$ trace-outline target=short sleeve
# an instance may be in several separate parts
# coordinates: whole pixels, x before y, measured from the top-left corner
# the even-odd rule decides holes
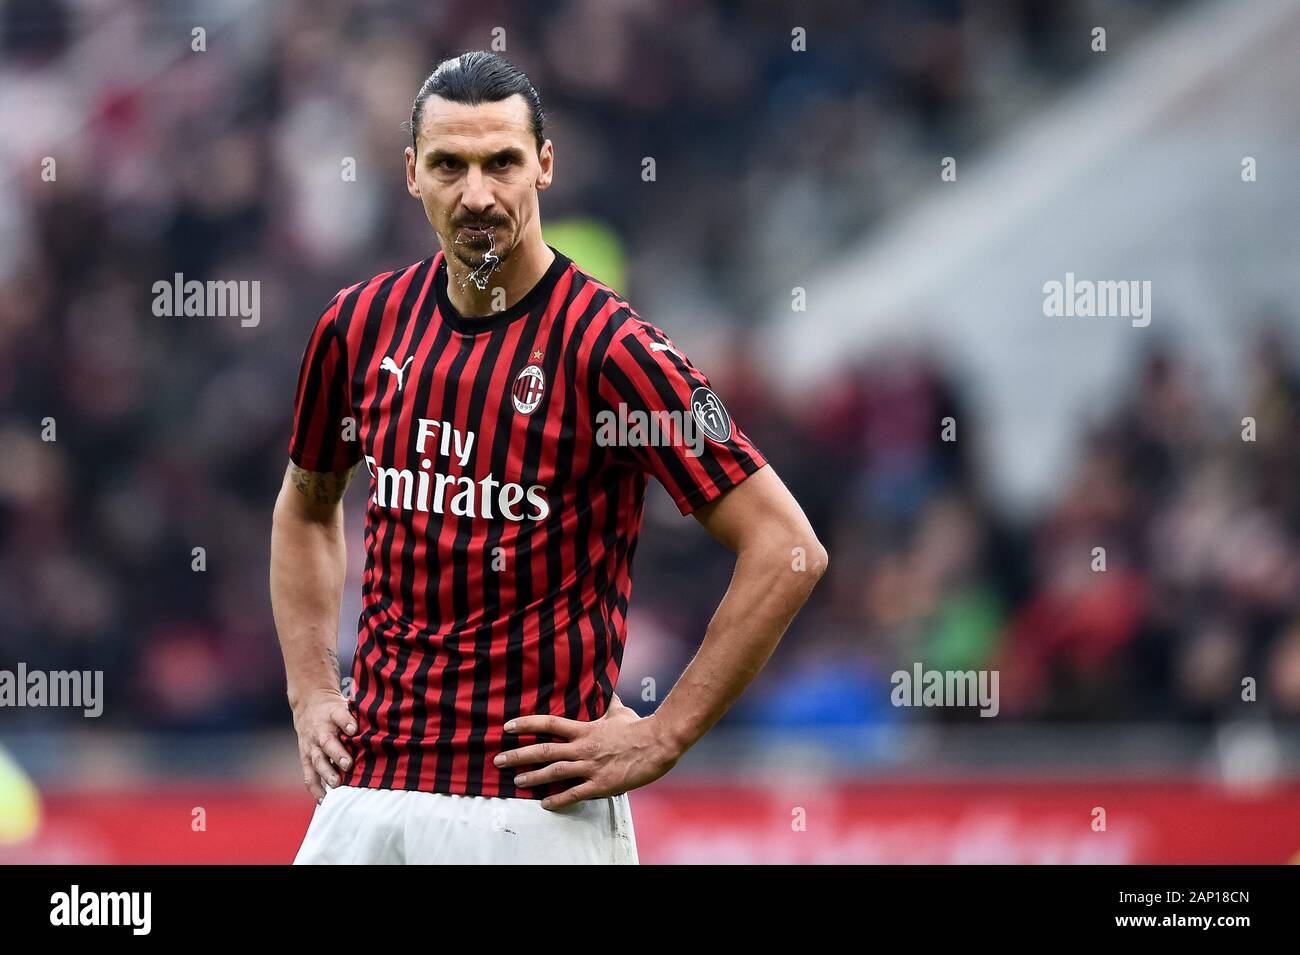
[[[714,500],[764,466],[768,461],[734,421],[708,379],[659,328],[638,318],[626,322],[615,335],[601,365],[596,431],[597,443],[615,448],[613,452],[662,482],[684,516]]]
[[[342,298],[341,294],[334,299],[316,322],[302,359],[295,397],[289,458],[304,470],[335,473],[347,471],[360,459],[360,446],[355,437],[355,428],[345,431],[346,419],[352,415],[348,394],[347,369],[342,337],[337,326],[338,309]]]

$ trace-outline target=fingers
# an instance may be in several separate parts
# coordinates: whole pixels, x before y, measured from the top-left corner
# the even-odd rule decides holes
[[[579,755],[572,744],[547,742],[523,747],[503,752],[494,758],[494,765],[501,767],[548,762],[573,758]]]
[[[318,804],[322,801],[325,795],[325,791],[320,781],[319,775],[313,767],[308,757],[304,754],[300,754],[300,760],[304,773],[304,786]]]
[[[340,785],[340,780],[335,770],[322,750],[318,747],[313,747],[310,753],[311,764],[322,782],[326,783],[331,789]]]
[[[595,782],[588,781],[556,795],[548,797],[542,800],[542,808],[549,810],[561,809],[587,799],[602,797],[606,795]]]
[[[515,785],[525,788],[543,785],[551,782],[578,777],[584,777],[593,768],[591,763],[574,761],[560,761],[541,769],[517,775],[514,780]]]
[[[295,725],[298,730],[300,758],[304,774],[304,785],[318,803],[324,798],[328,789],[341,785],[340,771],[351,770],[354,761],[340,737],[340,733],[351,736],[357,732],[357,721],[340,695],[336,701],[313,699],[295,712]]]
[[[348,735],[352,735],[356,733],[357,729],[355,719],[346,706],[340,705],[333,708],[330,714],[330,718],[337,728]]]
[[[590,727],[590,723],[548,715],[538,714],[515,718],[505,724],[504,729],[507,733],[524,734],[544,734],[555,735],[570,739],[577,737]]]
[[[331,733],[325,733],[317,741],[317,745],[334,765],[343,770],[349,769],[351,765],[351,759],[347,751],[335,735]]]

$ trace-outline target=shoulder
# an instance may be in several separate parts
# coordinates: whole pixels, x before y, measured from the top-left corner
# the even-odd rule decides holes
[[[625,303],[611,319],[608,347],[604,350],[602,364],[632,362],[645,365],[662,363],[674,358],[688,364],[685,354],[679,350],[665,330],[658,325],[643,318],[630,306]]]
[[[336,292],[326,308],[326,315],[337,333],[345,340],[349,337],[349,332],[358,330],[364,324],[372,306],[377,302],[384,303],[392,293],[394,288],[403,287],[414,281],[426,282],[440,263],[442,255],[441,250],[433,255],[400,268],[380,272],[364,280],[343,288]]]
[[[592,345],[592,356],[598,361],[602,360],[611,343],[626,332],[631,323],[641,321],[636,312],[621,294],[585,271],[572,260],[568,260],[567,267],[561,281],[567,281],[566,303],[566,318],[573,331]]]
[[[576,263],[569,262],[569,271],[573,276],[569,299],[585,303],[580,312],[600,331],[608,336],[610,345],[622,348],[639,343],[647,346],[653,343],[672,345],[666,332],[656,324],[642,318],[631,304],[619,293],[582,270]]]

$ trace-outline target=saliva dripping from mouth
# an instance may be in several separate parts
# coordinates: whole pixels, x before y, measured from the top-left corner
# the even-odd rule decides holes
[[[469,283],[473,283],[477,290],[481,292],[487,289],[489,276],[499,267],[501,261],[495,250],[495,238],[493,230],[489,229],[482,232],[488,243],[488,248],[484,253],[484,258],[482,263],[467,274],[461,284],[462,289]],[[455,244],[461,244],[462,240],[459,232],[455,240]]]

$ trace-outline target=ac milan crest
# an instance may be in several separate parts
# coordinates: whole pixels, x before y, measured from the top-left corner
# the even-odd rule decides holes
[[[545,387],[545,377],[541,368],[535,364],[530,364],[521,370],[514,381],[512,388],[512,398],[515,409],[518,413],[527,415],[534,411],[541,402]]]

